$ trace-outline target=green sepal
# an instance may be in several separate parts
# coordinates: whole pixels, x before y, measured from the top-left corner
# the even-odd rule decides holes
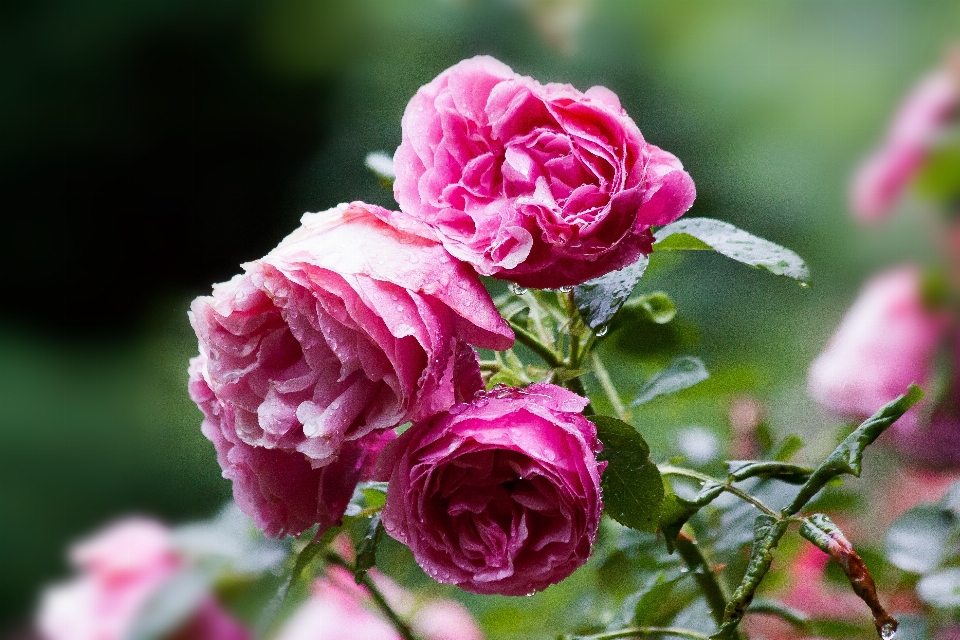
[[[758,268],[766,269],[774,274],[789,277],[807,287],[810,277],[809,269],[801,257],[792,251],[776,244],[748,233],[726,222],[707,218],[685,218],[661,228],[655,234],[654,250],[713,250],[739,262]]]
[[[601,479],[605,512],[620,524],[640,531],[655,532],[659,522],[664,499],[664,485],[657,466],[649,458],[649,447],[641,435],[629,424],[610,416],[589,416],[590,420],[597,426],[597,434],[604,448],[597,456],[598,460],[608,462]]]

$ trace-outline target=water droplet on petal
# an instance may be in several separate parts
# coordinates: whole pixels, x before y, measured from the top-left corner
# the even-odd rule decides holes
[[[594,332],[597,337],[601,337],[605,335],[608,331],[608,326],[606,325],[601,325],[594,330]]]
[[[559,291],[565,293],[569,293],[573,291],[574,287],[572,286],[563,286],[559,288]]]

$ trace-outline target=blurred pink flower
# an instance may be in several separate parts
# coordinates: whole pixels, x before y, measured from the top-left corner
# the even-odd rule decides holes
[[[299,227],[264,258],[244,265],[244,273],[214,287],[213,296],[195,299],[189,317],[199,339],[201,354],[190,363],[190,394],[205,414],[203,432],[215,445],[225,477],[234,481],[235,500],[269,536],[297,534],[319,522],[323,529],[339,521],[357,481],[366,477],[370,464],[397,425],[441,411],[474,392],[480,383],[473,345],[499,349],[509,348],[514,337],[474,273],[433,241],[393,227],[382,221],[391,214],[382,208],[357,202],[320,213],[305,214]]]
[[[580,414],[588,400],[552,384],[535,384],[523,389],[495,388],[466,404],[461,404],[424,422],[417,422],[385,449],[378,464],[378,475],[391,481],[382,517],[387,532],[410,547],[419,565],[438,582],[455,584],[470,592],[521,596],[563,580],[589,558],[601,515],[600,475],[604,466],[595,459],[600,448],[595,426]]]
[[[71,561],[81,574],[74,580],[48,589],[44,594],[37,617],[37,627],[45,640],[125,640],[140,609],[156,591],[182,567],[183,562],[173,548],[169,529],[154,521],[132,518],[115,523],[89,540],[79,544],[71,551]],[[169,636],[169,640],[246,640],[250,637],[247,631],[225,612],[211,597],[203,601],[196,612],[176,631]]]
[[[851,190],[851,207],[856,216],[866,222],[873,222],[884,218],[921,167],[931,146],[945,129],[960,105],[960,82],[955,71],[950,69],[941,69],[924,78],[909,94],[899,109],[881,146],[861,165],[854,178]]]
[[[546,288],[578,284],[629,264],[652,250],[651,226],[671,223],[689,209],[695,198],[695,185],[676,157],[647,142],[612,91],[596,86],[583,93],[566,84],[541,85],[491,57],[481,56],[458,63],[421,88],[406,107],[402,122],[402,142],[395,155],[395,196],[403,212],[429,227],[453,255],[472,264],[481,273],[526,286]]]
[[[839,417],[852,420],[865,419],[886,403],[905,392],[910,383],[916,383],[930,393],[934,377],[934,365],[939,352],[954,336],[955,320],[948,311],[928,309],[922,299],[920,271],[911,267],[901,267],[875,277],[865,287],[824,350],[814,361],[809,372],[808,385],[811,396],[826,409]],[[960,465],[960,412],[958,408],[960,376],[953,374],[953,389],[947,392],[935,407],[931,407],[932,396],[910,410],[892,426],[890,441],[915,461],[928,466]],[[960,352],[948,354],[955,366],[960,363]],[[920,420],[926,411],[933,417],[927,421]]]
[[[356,584],[351,573],[340,567],[332,566],[327,569],[326,575],[314,582],[310,598],[283,627],[275,640],[401,640],[401,636],[378,612],[365,588]],[[427,640],[483,640],[483,636],[469,612],[461,604],[448,600],[431,600],[417,609],[412,595],[373,569],[370,574],[394,611],[403,616],[409,616],[416,609],[411,621],[411,627],[417,635]]]

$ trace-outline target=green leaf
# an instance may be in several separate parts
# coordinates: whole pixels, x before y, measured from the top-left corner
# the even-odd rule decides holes
[[[607,325],[627,300],[642,277],[648,265],[648,257],[642,256],[638,261],[619,270],[608,273],[601,277],[576,286],[574,290],[574,299],[581,317],[591,329],[596,330]]]
[[[383,482],[371,482],[361,482],[358,486],[361,491],[365,500],[367,508],[382,508],[386,501],[386,494],[389,483]]]
[[[652,292],[628,300],[624,305],[624,311],[637,311],[645,320],[659,325],[666,324],[673,320],[677,312],[676,306],[670,297],[665,292]]]
[[[637,406],[646,403],[662,395],[673,393],[689,388],[710,377],[703,362],[698,358],[691,356],[684,356],[675,359],[667,368],[655,374],[643,384],[630,406]]]
[[[947,544],[957,519],[948,511],[935,504],[923,504],[911,509],[897,519],[888,530],[884,546],[884,553],[889,562],[906,571],[919,574],[927,573],[940,565],[947,555]]]
[[[813,469],[790,463],[782,462],[756,461],[727,461],[731,479],[736,482],[758,476],[773,478],[792,484],[803,484],[813,472]]]
[[[357,546],[357,553],[355,565],[355,578],[358,585],[362,582],[363,574],[376,565],[376,550],[385,533],[380,514],[377,514],[370,519],[369,528],[367,533]]]
[[[746,572],[727,606],[724,617],[724,622],[718,632],[711,637],[712,640],[732,640],[736,635],[736,630],[754,596],[756,589],[767,573],[773,560],[773,551],[785,533],[789,524],[787,520],[776,520],[770,516],[761,513],[754,521],[754,541]]]
[[[684,524],[703,507],[719,496],[723,491],[723,486],[712,481],[704,484],[693,500],[684,499],[671,492],[665,497],[661,515],[660,528],[664,535],[667,548],[672,553],[674,549],[675,543]]]
[[[804,444],[803,440],[797,434],[789,434],[779,446],[777,450],[772,457],[775,461],[784,462],[788,461],[798,452],[803,448]]]
[[[365,159],[365,166],[375,174],[383,187],[392,192],[394,183],[396,176],[392,157],[386,153],[381,151],[368,153]]]
[[[947,609],[960,608],[960,568],[953,567],[944,569],[928,575],[921,579],[917,585],[917,592],[921,599],[935,607]]]
[[[609,462],[602,477],[604,507],[607,514],[622,525],[642,531],[652,532],[656,530],[664,498],[664,485],[657,466],[649,460],[649,447],[634,427],[613,417],[603,416],[589,416],[590,420],[597,426],[598,437],[603,444],[603,451],[596,457],[600,460]]]
[[[661,572],[646,585],[635,606],[632,624],[639,626],[662,625],[668,623],[687,603],[673,595],[684,575],[668,576],[667,572]]]
[[[186,621],[209,595],[213,583],[223,567],[209,562],[180,571],[165,582],[154,592],[140,609],[126,637],[130,640],[157,640],[167,637]]]
[[[726,222],[707,218],[685,218],[659,229],[655,234],[654,250],[713,250],[737,261],[758,268],[763,268],[775,274],[792,278],[805,285],[809,282],[810,276],[809,269],[801,258],[790,250],[769,241],[752,235]]]
[[[924,393],[918,386],[911,384],[907,392],[885,405],[853,431],[814,472],[800,490],[794,501],[785,511],[789,515],[795,514],[807,504],[819,490],[835,477],[844,474],[849,474],[860,477],[863,450],[923,397]]]

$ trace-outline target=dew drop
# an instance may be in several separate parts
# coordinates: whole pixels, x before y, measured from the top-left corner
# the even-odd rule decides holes
[[[882,625],[879,631],[880,637],[884,640],[893,640],[897,634],[896,627],[896,623],[887,622]]]
[[[594,332],[597,337],[601,337],[605,335],[608,331],[608,326],[606,325],[601,325],[594,330]]]
[[[805,281],[800,281],[799,283],[800,287],[804,288],[808,288],[810,287],[810,283]]]
[[[563,287],[559,287],[559,291],[563,293],[569,293],[573,291],[574,287],[572,286],[561,286]]]
[[[509,287],[512,293],[518,296],[521,296],[527,293],[528,289],[511,283]]]

